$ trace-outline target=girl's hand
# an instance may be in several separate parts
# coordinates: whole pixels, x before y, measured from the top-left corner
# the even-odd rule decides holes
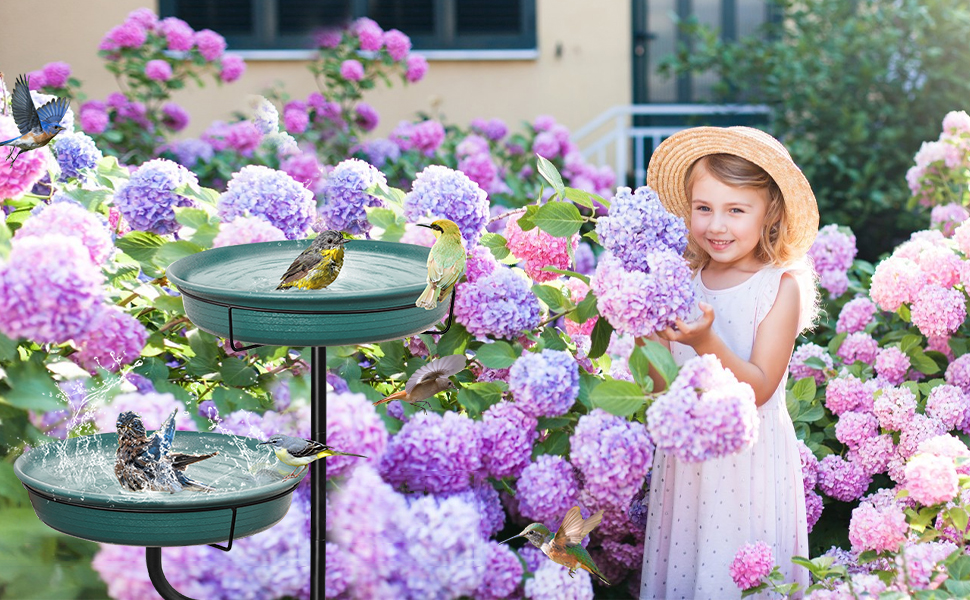
[[[714,311],[711,305],[702,302],[698,305],[702,312],[702,316],[690,323],[686,323],[678,317],[675,322],[675,327],[670,327],[658,332],[659,337],[670,342],[678,342],[695,348],[707,341],[711,333],[711,329],[714,319]]]

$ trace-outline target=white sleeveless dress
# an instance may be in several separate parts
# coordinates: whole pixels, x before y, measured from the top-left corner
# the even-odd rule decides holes
[[[757,410],[760,420],[758,438],[753,447],[745,452],[699,463],[685,463],[658,450],[654,461],[649,499],[640,599],[713,599],[740,598],[741,592],[729,575],[729,566],[739,548],[745,543],[763,541],[770,545],[786,582],[798,582],[803,591],[810,581],[807,569],[790,563],[791,556],[808,556],[807,520],[799,454],[793,425],[786,408],[785,393],[787,371],[771,398]],[[698,300],[714,306],[715,318],[712,328],[739,357],[749,360],[757,329],[775,301],[784,269],[766,267],[739,285],[721,290],[708,290],[697,273],[693,281]],[[678,365],[697,354],[688,346],[672,342],[671,351]]]

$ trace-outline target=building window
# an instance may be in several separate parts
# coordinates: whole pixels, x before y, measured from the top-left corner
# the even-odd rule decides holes
[[[414,50],[533,50],[537,48],[535,0],[159,0],[159,12],[162,17],[175,16],[184,20],[195,29],[211,29],[223,35],[233,50],[307,49],[311,47],[311,32],[364,16],[374,19],[383,29],[398,29],[410,36]]]

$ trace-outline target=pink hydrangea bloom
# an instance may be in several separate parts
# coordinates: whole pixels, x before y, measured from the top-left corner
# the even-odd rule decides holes
[[[874,366],[876,374],[891,385],[895,386],[904,382],[911,366],[910,358],[896,346],[889,346],[879,350],[877,354]]]
[[[285,110],[283,119],[285,130],[292,134],[301,134],[305,132],[309,126],[309,116],[305,110],[300,110],[291,108]]]
[[[944,384],[935,387],[931,390],[926,401],[925,414],[940,420],[948,430],[964,428],[970,415],[970,398],[958,387],[948,384]]]
[[[382,28],[373,20],[367,17],[363,17],[355,20],[351,27],[351,31],[358,37],[360,44],[360,49],[366,51],[378,51],[383,47],[384,41]]]
[[[852,300],[845,304],[840,312],[836,327],[837,333],[854,333],[863,331],[872,320],[877,310],[876,306],[869,298],[861,297]]]
[[[108,113],[103,109],[103,103],[99,103],[102,107],[93,106],[86,108],[86,105],[92,104],[92,101],[84,104],[80,111],[80,124],[83,131],[89,134],[99,134],[104,132],[107,128],[109,121]]]
[[[173,75],[172,67],[168,62],[158,59],[147,61],[144,71],[146,76],[150,79],[161,82],[168,81]]]
[[[836,424],[835,431],[837,439],[844,444],[851,450],[857,450],[865,440],[875,437],[878,433],[878,419],[870,413],[853,412],[849,411],[842,414]]]
[[[407,61],[407,67],[405,76],[408,82],[415,83],[423,79],[428,69],[428,62],[423,56],[415,54],[409,54]]]
[[[913,324],[926,336],[948,336],[957,330],[966,318],[966,296],[961,290],[949,289],[933,284],[924,287],[913,303],[911,311]]]
[[[966,393],[970,393],[970,354],[964,354],[951,362],[947,367],[945,374],[945,379],[946,383],[958,386]]]
[[[72,202],[66,201],[43,205],[41,210],[26,220],[14,235],[15,240],[30,236],[40,236],[52,234],[75,237],[83,244],[88,251],[92,262],[96,265],[101,265],[114,254],[115,248],[113,240],[105,222],[99,216]]]
[[[945,566],[938,564],[958,549],[957,545],[950,542],[933,541],[924,543],[912,542],[907,543],[903,552],[895,556],[895,567],[900,573],[905,566],[910,589],[918,590],[938,587],[947,576]]]
[[[729,567],[730,575],[739,589],[746,590],[757,586],[770,573],[774,566],[774,559],[772,549],[764,540],[753,543],[747,543],[739,549]]]
[[[922,442],[947,432],[945,425],[938,419],[921,414],[914,414],[905,424],[900,434],[897,450],[899,456],[905,460],[913,456]]]
[[[222,57],[227,45],[224,37],[216,32],[209,29],[203,29],[195,33],[193,40],[200,53],[205,60],[211,62],[216,60]]]
[[[793,380],[797,380],[807,377],[813,377],[817,386],[823,385],[827,379],[826,370],[833,368],[833,360],[826,350],[820,346],[811,342],[800,345],[793,353],[789,366],[789,372]],[[810,358],[815,358],[820,360],[826,365],[824,369],[811,366],[805,363]]]
[[[392,59],[395,61],[403,61],[408,55],[411,48],[411,43],[410,39],[407,35],[396,29],[387,30],[383,35],[383,43]]]
[[[819,479],[818,486],[820,490],[830,497],[846,502],[858,499],[863,495],[871,482],[871,478],[860,465],[845,461],[842,457],[833,454],[825,457],[819,462]]]
[[[145,327],[134,317],[115,306],[105,306],[100,316],[89,330],[74,340],[78,351],[70,356],[72,360],[93,374],[100,368],[116,373],[123,365],[130,364],[139,357],[149,334]]]
[[[836,355],[843,360],[845,364],[850,364],[857,361],[860,361],[866,364],[871,364],[875,361],[878,350],[878,342],[868,334],[862,331],[849,334],[840,346]]]
[[[881,434],[873,437],[864,438],[856,450],[848,452],[850,461],[859,464],[867,475],[873,475],[885,472],[896,453],[896,449],[891,435]]]
[[[147,32],[144,26],[132,20],[128,20],[110,30],[105,36],[99,49],[106,50],[113,50],[119,48],[139,48],[144,44],[147,38]]]
[[[947,288],[952,287],[961,281],[964,270],[965,262],[947,245],[940,244],[930,246],[922,250],[917,261],[924,275],[927,284],[935,284]]]
[[[361,81],[364,77],[364,67],[360,62],[354,59],[349,59],[342,62],[340,68],[340,74],[345,80],[357,82]]]
[[[875,382],[871,380],[863,381],[851,374],[843,373],[838,377],[829,381],[825,391],[826,396],[825,405],[833,414],[838,415],[848,411],[856,411],[863,412],[872,410],[873,402],[873,394],[875,390]]]
[[[61,61],[56,61],[45,64],[42,70],[45,85],[58,88],[66,86],[71,73],[71,69],[68,63]]]
[[[818,469],[819,464],[818,460],[802,439],[796,441],[799,451],[802,474],[804,488],[806,493],[814,489],[817,483]]]
[[[956,227],[952,238],[958,249],[966,256],[970,256],[970,221],[965,221]]]
[[[23,153],[14,161],[7,160],[10,155],[17,152],[16,148],[6,147],[0,147],[0,198],[18,198],[23,194],[31,189],[35,183],[41,179],[46,172],[49,163],[52,159],[48,149],[44,148]],[[9,139],[18,137],[20,133],[12,117],[0,114],[0,139]]]
[[[897,505],[891,505],[878,508],[869,502],[862,502],[853,510],[849,526],[849,538],[854,552],[873,551],[877,552],[897,550],[905,541],[909,526],[902,508]]]
[[[588,295],[590,288],[583,280],[571,277],[566,280],[565,285],[571,301],[578,305]],[[589,336],[599,318],[598,314],[584,323],[577,323],[567,318],[564,321],[567,334],[571,336],[580,335]]]
[[[567,269],[571,266],[570,251],[575,251],[579,241],[579,235],[575,234],[569,238],[555,237],[535,227],[528,231],[522,231],[518,224],[518,220],[522,215],[513,215],[508,220],[505,231],[505,236],[508,241],[508,249],[523,262],[520,265],[529,277],[538,283],[549,281],[559,278],[560,274],[541,270],[547,266],[562,269]]]
[[[953,459],[930,454],[921,453],[914,456],[910,459],[905,468],[905,486],[913,499],[926,506],[947,502],[953,499],[959,491],[958,476]]]
[[[219,232],[213,241],[212,246],[214,248],[233,245],[275,241],[282,241],[287,238],[282,231],[264,219],[257,217],[238,216],[231,221],[220,225]]]
[[[808,490],[805,495],[806,509],[807,525],[808,525],[807,529],[809,533],[813,530],[814,526],[818,521],[822,513],[824,507],[822,497],[812,490]]]
[[[869,293],[871,298],[882,310],[894,312],[904,303],[911,303],[918,295],[924,284],[925,275],[913,260],[891,256],[878,264],[872,277]]]
[[[945,236],[949,237],[953,236],[956,228],[970,217],[970,212],[960,204],[954,203],[949,204],[934,206],[931,212],[931,227],[936,228],[941,230]]]
[[[229,83],[236,81],[244,74],[247,66],[243,58],[235,54],[225,54],[222,58],[221,63],[220,73],[219,75],[222,82]]]
[[[966,459],[970,459],[970,449],[960,440],[951,434],[946,434],[933,437],[925,440],[920,443],[918,447],[918,453],[925,453],[947,458],[954,459],[958,474],[970,474],[970,460],[961,460],[958,464],[956,458]]]
[[[179,52],[183,52],[191,50],[194,46],[194,31],[186,22],[176,17],[167,17],[159,22],[156,26],[156,30],[166,38],[167,45],[169,50]]]

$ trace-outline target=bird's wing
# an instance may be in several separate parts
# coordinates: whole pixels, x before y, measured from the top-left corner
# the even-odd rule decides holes
[[[216,455],[219,453],[217,452],[201,455],[177,454],[171,455],[172,465],[175,470],[182,470],[189,465],[211,457]]]
[[[574,546],[579,545],[586,536],[601,522],[603,515],[603,510],[598,511],[588,519],[584,520],[582,519],[579,507],[574,506],[567,513],[563,520],[555,537],[555,542],[567,546]]]
[[[408,380],[405,386],[405,390],[409,395],[416,385],[423,382],[436,380],[440,377],[449,377],[456,374],[465,368],[466,362],[464,355],[457,354],[438,358],[419,368]]]
[[[46,103],[37,110],[37,114],[40,120],[42,127],[47,128],[59,124],[66,113],[69,106],[69,100],[65,98],[57,98]]]
[[[41,122],[31,96],[27,79],[23,74],[16,79],[11,101],[12,113],[20,134],[24,134],[33,129],[41,127]]]
[[[299,440],[305,443],[303,446],[295,450],[289,447],[287,448],[290,453],[291,454],[296,457],[304,457],[313,456],[330,448],[328,446],[312,440]]]
[[[171,449],[175,432],[175,418],[179,409],[175,409],[153,434],[149,438],[146,452],[156,459],[160,459],[164,455],[168,454]]]
[[[325,250],[321,252],[311,246],[302,252],[293,262],[281,278],[281,283],[290,283],[298,280],[305,276],[310,270],[324,260],[334,260],[336,252],[339,248]]]

